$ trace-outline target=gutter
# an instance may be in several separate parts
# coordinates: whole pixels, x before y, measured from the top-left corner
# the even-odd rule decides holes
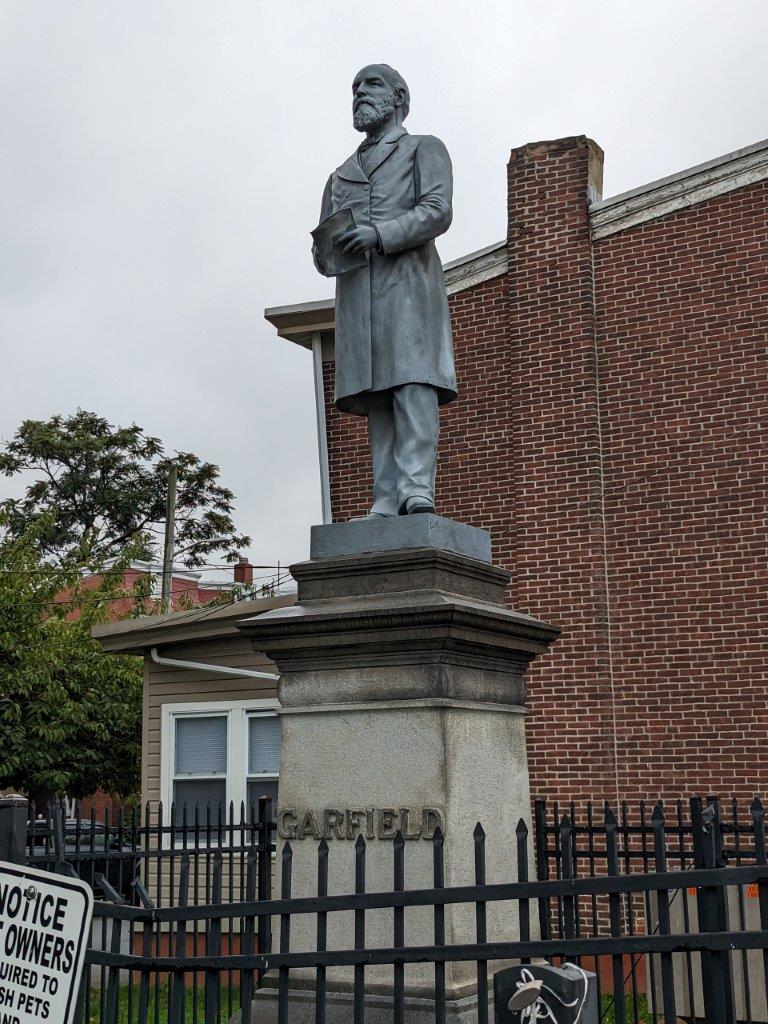
[[[249,678],[265,680],[276,682],[279,678],[279,674],[240,669],[235,669],[225,666],[166,658],[159,654],[157,647],[151,647],[150,652],[150,658],[153,663],[163,666],[187,669],[238,678]]]
[[[312,337],[313,364],[318,446],[322,512],[323,523],[328,524],[332,522],[330,490],[329,463],[325,407],[325,395],[323,375],[322,346],[322,336],[320,332],[315,332]]]

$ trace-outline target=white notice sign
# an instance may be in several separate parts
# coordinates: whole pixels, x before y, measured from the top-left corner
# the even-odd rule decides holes
[[[89,936],[94,894],[86,882],[0,861],[0,1024],[69,1024],[73,1020],[81,973]]]

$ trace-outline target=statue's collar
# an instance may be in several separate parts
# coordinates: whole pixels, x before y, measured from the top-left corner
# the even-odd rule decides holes
[[[376,158],[369,168],[369,175],[392,153],[395,145],[408,131],[402,126],[397,126],[387,131],[377,145],[383,148],[376,154]],[[369,180],[364,173],[357,158],[357,149],[337,170],[338,176],[351,181],[365,182]]]
[[[392,143],[398,141],[403,135],[407,134],[407,130],[402,126],[395,126],[385,133],[379,141],[379,143]]]

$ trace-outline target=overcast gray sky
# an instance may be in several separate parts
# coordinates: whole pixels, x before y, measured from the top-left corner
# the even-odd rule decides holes
[[[447,261],[505,236],[505,167],[510,148],[534,140],[586,133],[605,149],[605,197],[761,140],[766,130],[767,0],[488,0],[481,2],[302,0],[0,0],[0,437],[8,439],[22,419],[87,408],[123,425],[135,421],[174,449],[190,450],[222,466],[222,479],[237,495],[237,524],[254,538],[251,556],[259,562],[293,561],[307,556],[309,524],[321,521],[310,354],[278,338],[263,317],[263,307],[324,298],[331,289],[313,270],[308,243],[326,177],[358,144],[350,113],[351,77],[366,62],[387,61],[407,77],[412,97],[409,130],[441,136],[452,154],[455,176],[454,223],[438,247]],[[9,482],[0,478],[0,496],[12,493]]]

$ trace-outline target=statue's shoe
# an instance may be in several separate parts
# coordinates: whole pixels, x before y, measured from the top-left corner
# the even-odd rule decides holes
[[[400,510],[400,515],[408,515],[430,513],[435,514],[435,507],[433,503],[422,497],[407,498]]]
[[[358,517],[353,517],[348,521],[352,522],[375,521],[380,519],[393,518],[395,515],[388,513],[382,513],[371,511],[367,515]]]

